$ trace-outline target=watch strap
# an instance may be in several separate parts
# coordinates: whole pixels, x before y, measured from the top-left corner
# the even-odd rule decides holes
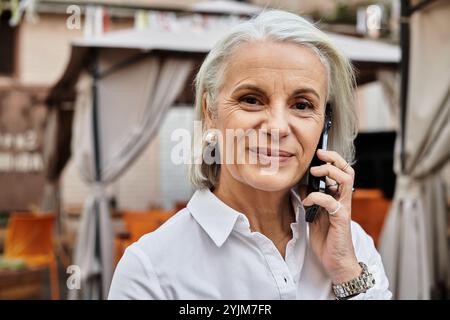
[[[362,270],[361,274],[357,277],[349,281],[339,284],[331,286],[337,299],[340,300],[348,299],[366,291],[371,288],[375,285],[375,280],[372,274],[368,270],[367,266],[363,263],[359,262],[360,267],[361,266]]]

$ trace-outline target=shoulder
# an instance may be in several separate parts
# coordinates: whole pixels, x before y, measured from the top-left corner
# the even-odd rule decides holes
[[[161,276],[165,279],[165,275],[175,272],[180,268],[180,261],[185,260],[190,255],[192,250],[196,250],[193,245],[198,237],[198,227],[195,220],[187,209],[182,209],[169,219],[158,229],[150,233],[145,235],[128,247],[125,251],[116,268],[110,290],[109,299],[162,299],[166,298],[167,292],[164,291],[164,281],[161,283]],[[202,243],[198,239],[197,243]]]
[[[179,211],[156,230],[143,236],[136,242],[131,245],[138,249],[151,260],[156,261],[167,261],[171,257],[180,256],[198,246],[204,241],[203,232],[198,224],[187,208],[185,208]],[[167,252],[171,252],[171,254],[167,256]]]
[[[187,208],[183,208],[171,217],[163,224],[159,228],[152,232],[148,233],[143,236],[137,241],[134,244],[142,249],[147,247],[150,245],[153,247],[163,241],[166,245],[171,244],[166,241],[182,236],[184,232],[189,232],[190,229],[194,228],[196,223],[194,219]]]

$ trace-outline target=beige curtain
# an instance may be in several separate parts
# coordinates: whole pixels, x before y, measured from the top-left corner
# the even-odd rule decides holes
[[[448,276],[448,257],[446,200],[444,185],[441,173],[445,163],[449,161],[450,153],[450,1],[439,1],[425,9],[414,13],[411,19],[411,38],[410,71],[405,141],[406,151],[406,167],[402,175],[399,169],[399,149],[396,155],[397,186],[392,207],[384,227],[381,239],[380,250],[395,299],[429,299],[431,290],[437,283],[445,284]]]
[[[399,112],[400,108],[399,104],[400,84],[400,73],[395,70],[379,70],[377,73],[377,78],[381,85],[384,94],[388,102],[390,114],[396,123],[399,123]]]
[[[101,181],[96,181],[93,140],[92,95],[92,79],[86,75],[82,76],[78,84],[78,93],[73,128],[72,148],[74,161],[84,181],[90,185],[91,192],[85,201],[74,256],[74,264],[81,268],[81,291],[70,290],[69,299],[81,298],[86,299],[103,299],[107,297],[113,272],[113,228],[105,188],[123,173],[141,153],[156,134],[165,114],[183,88],[193,65],[189,59],[175,58],[164,58],[157,56],[148,56],[147,58],[137,61],[98,80],[97,85],[101,173]],[[98,64],[101,72],[133,56],[130,50],[102,50],[99,55]]]

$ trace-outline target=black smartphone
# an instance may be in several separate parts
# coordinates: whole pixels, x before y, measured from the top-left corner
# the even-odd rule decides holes
[[[330,104],[326,104],[325,114],[324,125],[321,137],[319,141],[318,146],[315,153],[310,165],[308,169],[308,177],[307,194],[314,192],[325,192],[326,188],[326,177],[317,177],[313,176],[310,172],[310,168],[313,166],[319,166],[326,163],[317,157],[317,149],[327,150],[328,146],[328,141],[329,131],[332,125],[332,113]],[[311,206],[305,207],[305,220],[310,223],[314,221],[318,213],[320,208],[318,205],[315,204]]]

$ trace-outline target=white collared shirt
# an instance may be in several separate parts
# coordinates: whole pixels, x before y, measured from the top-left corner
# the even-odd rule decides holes
[[[259,232],[252,232],[247,217],[224,203],[208,189],[196,191],[185,208],[180,211],[154,232],[148,234],[127,248],[115,271],[108,299],[314,299],[335,299],[330,279],[309,245],[307,224],[304,218],[304,209],[297,193],[291,188],[291,202],[295,210],[296,222],[290,224],[294,237],[288,242],[284,259],[271,240]],[[372,240],[357,223],[352,222],[351,230],[353,243],[358,261],[365,262],[375,279],[375,286],[365,293],[358,295],[352,299],[390,299],[391,295],[381,259]]]

